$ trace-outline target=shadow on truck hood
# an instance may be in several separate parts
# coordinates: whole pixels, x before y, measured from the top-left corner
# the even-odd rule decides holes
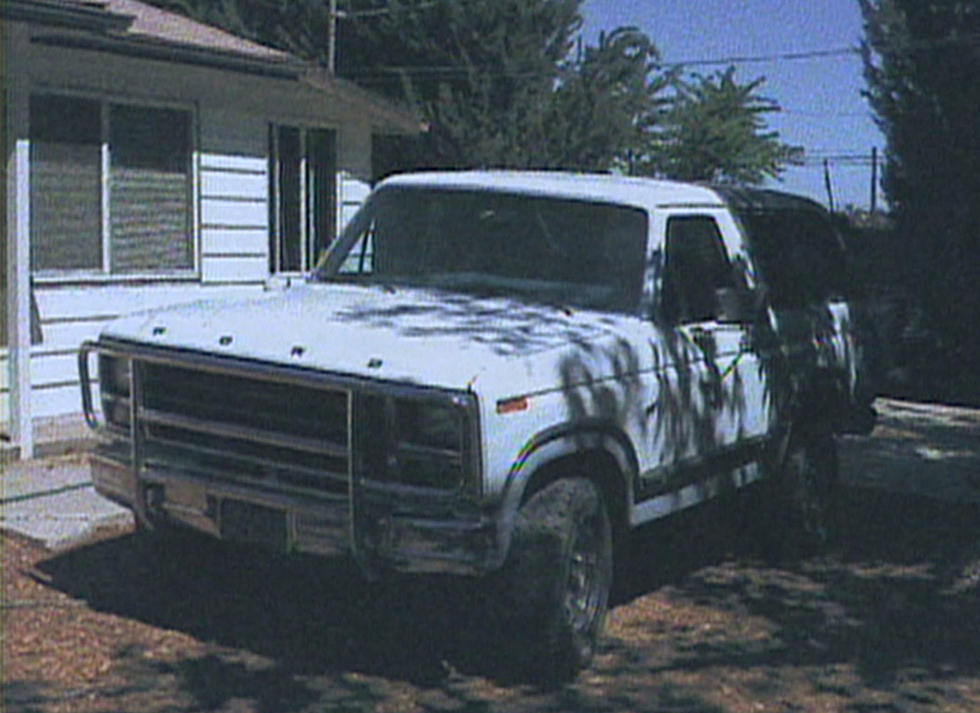
[[[132,315],[113,322],[104,332],[105,336],[169,347],[194,350],[357,375],[463,389],[495,366],[558,349],[574,349],[615,331],[611,325],[628,317],[534,304],[503,297],[481,297],[427,289],[397,287],[309,284],[240,301],[203,301]],[[535,359],[529,359],[528,372],[534,370]]]

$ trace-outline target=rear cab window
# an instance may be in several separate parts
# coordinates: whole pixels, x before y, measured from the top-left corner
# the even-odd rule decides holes
[[[847,291],[848,269],[843,243],[828,217],[817,208],[790,207],[769,209],[740,208],[735,210],[746,234],[749,251],[768,289],[773,307],[777,309],[795,309],[814,304],[844,299]]]

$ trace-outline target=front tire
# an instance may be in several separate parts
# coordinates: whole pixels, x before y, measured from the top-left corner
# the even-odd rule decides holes
[[[568,679],[591,661],[605,619],[612,579],[612,540],[609,516],[601,493],[594,483],[584,478],[556,480],[532,495],[521,507],[516,518],[505,574],[507,616],[511,620],[519,647],[515,649],[526,671],[546,679]]]

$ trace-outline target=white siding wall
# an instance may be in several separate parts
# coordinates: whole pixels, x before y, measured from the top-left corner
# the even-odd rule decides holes
[[[100,53],[26,44],[22,54],[9,58],[11,66],[18,66],[26,89],[17,101],[25,113],[28,93],[38,91],[75,93],[98,98],[185,107],[195,116],[194,169],[195,231],[199,276],[189,281],[126,283],[114,279],[81,281],[74,283],[38,283],[35,289],[44,341],[31,349],[33,417],[39,418],[80,412],[76,351],[83,340],[95,338],[104,324],[117,315],[207,297],[253,295],[268,275],[268,128],[271,122],[337,128],[339,169],[344,177],[338,183],[338,222],[345,225],[368,191],[364,180],[369,174],[371,121],[337,99],[299,83]],[[8,355],[0,349],[0,420],[9,412]]]
[[[260,210],[253,203],[265,210],[266,177],[265,160],[209,154],[201,156],[201,281],[137,285],[117,284],[95,285],[40,285],[35,290],[41,321],[43,342],[32,348],[33,417],[40,418],[80,412],[81,408],[77,368],[77,349],[84,340],[95,339],[105,323],[120,315],[208,297],[242,297],[254,293],[267,277],[268,234],[264,223],[256,224]],[[369,193],[369,185],[345,173],[338,176],[338,228],[342,230]],[[0,419],[6,418],[9,400],[7,355],[0,352]],[[242,200],[229,200],[236,192],[246,197]],[[247,207],[240,210],[234,209],[240,202]]]
[[[207,297],[243,297],[253,294],[257,288],[253,286],[206,286],[195,283],[181,284],[129,286],[119,285],[73,287],[41,287],[36,290],[44,342],[32,348],[33,413],[35,417],[48,417],[81,411],[77,369],[77,350],[82,341],[96,338],[103,325],[114,317],[134,311],[150,309]]]
[[[200,158],[201,234],[201,276],[204,283],[263,282],[268,272],[268,186],[267,161],[261,157],[232,156],[213,153],[203,153]]]
[[[339,236],[343,229],[353,217],[357,210],[363,203],[370,191],[370,186],[367,182],[356,179],[348,173],[343,172],[338,176],[337,185],[337,235]]]
[[[33,415],[40,418],[79,412],[81,408],[77,368],[77,349],[84,340],[96,338],[105,323],[119,315],[207,297],[241,297],[254,293],[266,278],[268,237],[265,227],[246,223],[252,213],[247,211],[231,212],[231,216],[242,222],[211,223],[210,218],[229,215],[208,209],[208,196],[222,196],[219,192],[208,193],[204,185],[248,186],[262,162],[237,160],[211,155],[201,160],[202,192],[201,249],[202,281],[160,285],[40,286],[36,291],[44,342],[32,348]],[[338,178],[338,231],[342,230],[369,193],[369,185],[342,173]],[[6,353],[0,353],[0,420],[7,418],[8,398]],[[220,167],[232,164],[240,167],[236,173]],[[237,180],[240,175],[246,177],[240,185]]]

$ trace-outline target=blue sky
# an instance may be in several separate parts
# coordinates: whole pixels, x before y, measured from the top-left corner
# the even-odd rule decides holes
[[[657,45],[665,62],[737,57],[778,55],[857,47],[863,32],[858,0],[585,0],[582,7],[586,41],[594,41],[600,31],[628,25],[639,27]],[[790,61],[736,62],[736,78],[742,83],[763,75],[767,79],[759,93],[778,101],[784,112],[767,116],[771,127],[788,143],[803,146],[810,158],[805,166],[791,168],[772,186],[804,194],[827,204],[821,157],[859,154],[868,157],[874,145],[883,153],[884,139],[873,121],[867,103],[859,94],[864,87],[861,59],[856,53]],[[870,201],[871,162],[860,164],[833,159],[830,165],[835,204],[867,207]],[[725,65],[690,67],[702,74],[724,69]]]

